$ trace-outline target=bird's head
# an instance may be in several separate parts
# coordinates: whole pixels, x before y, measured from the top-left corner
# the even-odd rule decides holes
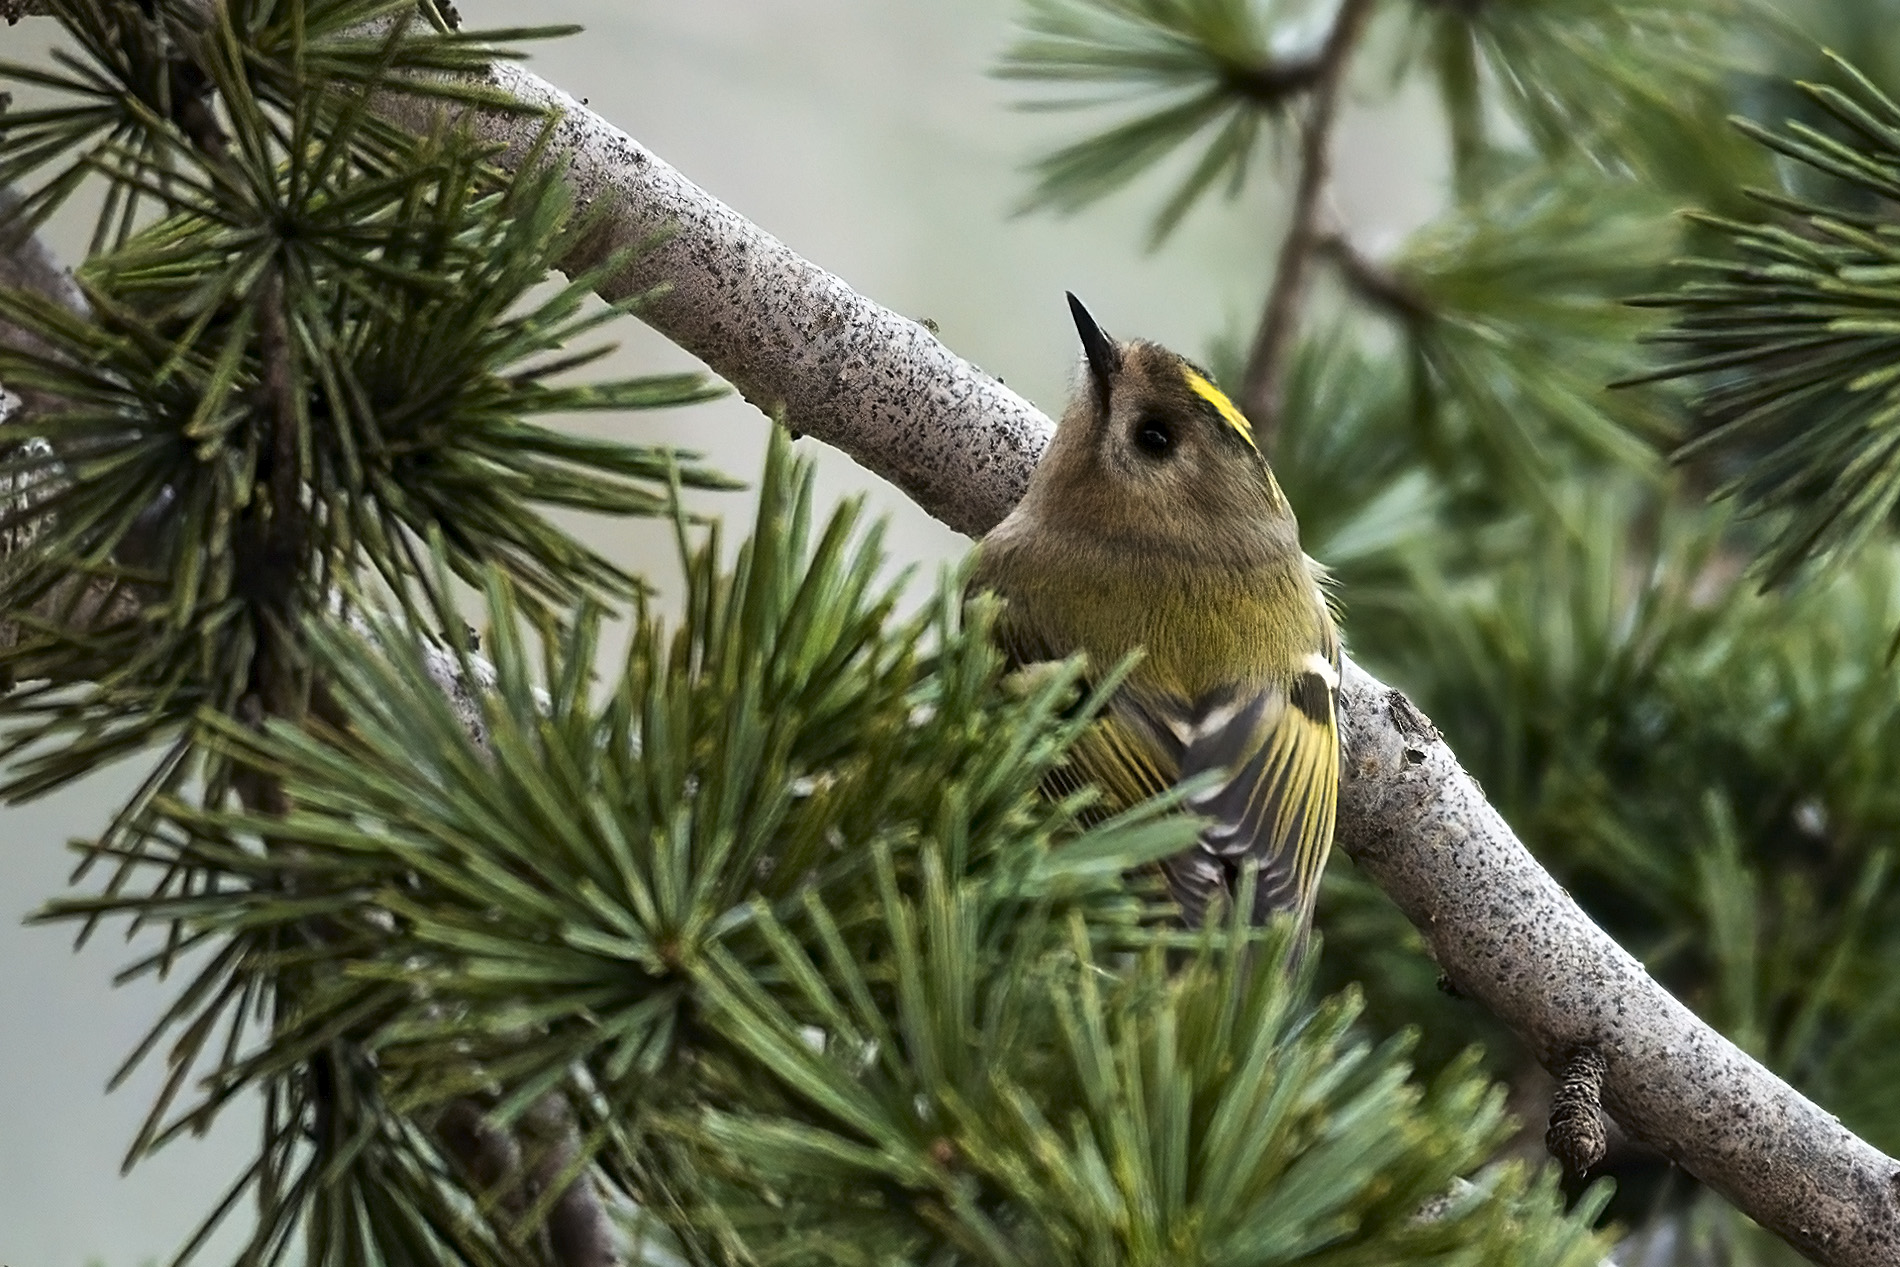
[[[1112,339],[1072,294],[1068,298],[1082,344],[1086,369],[1038,472],[1045,514],[1058,514],[1073,527],[1098,526],[1103,532],[1166,540],[1197,541],[1216,550],[1236,530],[1292,529],[1293,519],[1258,446],[1251,422],[1198,365],[1154,342]]]

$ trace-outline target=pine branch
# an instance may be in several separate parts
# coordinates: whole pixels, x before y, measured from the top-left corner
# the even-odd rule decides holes
[[[1839,135],[1794,120],[1775,130],[1743,122],[1738,131],[1789,164],[1782,191],[1749,190],[1771,213],[1766,222],[1697,214],[1702,226],[1727,247],[1723,258],[1690,260],[1673,290],[1638,302],[1673,311],[1673,325],[1653,340],[1669,347],[1669,361],[1648,379],[1690,379],[1696,387],[1696,432],[1673,456],[1726,474],[1717,496],[1734,497],[1750,514],[1773,516],[1758,570],[1767,585],[1783,584],[1801,572],[1848,559],[1892,523],[1900,492],[1900,462],[1889,437],[1900,403],[1895,367],[1900,341],[1893,314],[1900,303],[1900,238],[1895,237],[1891,207],[1900,195],[1900,103],[1851,66],[1833,59],[1847,85],[1800,84],[1799,91]]]
[[[258,285],[261,367],[252,408],[266,419],[264,448],[269,452],[262,514],[245,514],[237,549],[248,575],[247,597],[259,605],[258,646],[238,714],[255,729],[272,719],[301,717],[307,692],[294,594],[309,517],[304,503],[305,465],[299,446],[303,402],[288,304],[291,289],[282,269],[274,269]],[[540,1260],[566,1267],[603,1267],[617,1260],[613,1227],[590,1176],[574,1177],[570,1167],[581,1151],[579,1127],[550,1099],[528,1115],[536,1137],[534,1149],[513,1148],[525,1171],[512,1179],[521,1190],[523,1210],[533,1209]],[[85,294],[31,232],[33,217],[14,214],[31,202],[7,188],[0,191],[0,220],[11,220],[10,240],[0,252],[0,287],[38,296],[65,311],[90,316]],[[124,587],[78,574],[59,581],[35,601],[4,612],[5,617],[36,617],[41,625],[88,633],[134,617],[139,600]],[[42,374],[41,392],[21,391],[25,407],[7,420],[25,426],[29,442],[45,454],[23,465],[32,475],[8,478],[11,513],[42,488],[60,489],[73,478],[71,469],[56,463],[64,447],[37,439],[37,422],[76,409],[74,396],[49,385],[60,378]],[[223,171],[239,161],[209,113],[195,127],[179,121],[207,165],[233,177],[227,187],[275,189],[270,178],[247,182]],[[289,809],[277,780],[265,771],[238,770],[235,787],[245,805],[276,817]],[[0,340],[54,365],[77,366],[87,359],[50,335],[44,339],[0,321]],[[495,1157],[477,1136],[453,1130],[451,1116],[439,1138],[467,1175],[483,1181]],[[334,1078],[310,1077],[312,1111],[319,1122],[333,1115]],[[242,127],[259,121],[254,100],[237,101],[227,82],[221,95]],[[0,542],[0,563],[24,548],[32,536],[14,530]],[[606,391],[589,400],[582,389],[567,389],[569,406],[598,407],[612,403]],[[20,639],[23,620],[0,621],[0,649],[9,649]],[[455,699],[467,692],[461,676],[442,673],[437,682]],[[296,937],[325,942],[327,930],[315,920],[294,930]],[[587,489],[571,479],[561,493],[574,504],[585,504]],[[117,566],[140,562],[126,557],[139,543],[130,539],[113,553]],[[76,585],[99,590],[104,603],[87,594],[76,607],[69,597]],[[532,328],[520,322],[511,337],[527,351]],[[529,233],[545,239],[558,225],[543,218]],[[454,1106],[479,1119],[484,1110],[471,1102]],[[158,511],[170,505],[174,486],[166,484]],[[517,424],[508,437],[518,443],[523,432]],[[539,367],[521,383],[551,372]],[[469,183],[450,179],[450,189]],[[569,441],[558,447],[579,452]]]
[[[1313,261],[1326,234],[1322,219],[1331,173],[1331,140],[1348,64],[1373,10],[1375,0],[1342,0],[1321,53],[1303,127],[1298,178],[1289,227],[1281,247],[1271,288],[1242,382],[1240,402],[1269,450],[1277,429],[1287,367],[1304,302]]]
[[[1026,0],[1019,38],[995,67],[998,77],[1037,84],[1038,94],[1021,102],[1023,109],[1108,112],[1111,122],[1039,158],[1031,167],[1037,179],[1023,207],[1075,211],[1120,188],[1169,156],[1188,149],[1200,152],[1153,219],[1150,244],[1157,245],[1172,233],[1201,198],[1223,183],[1231,194],[1242,185],[1263,129],[1277,134],[1327,72],[1324,47],[1290,55],[1279,50],[1273,8],[1242,0],[1204,0],[1190,5],[1168,0]]]
[[[534,1127],[542,1137],[537,1157],[525,1175],[515,1173],[522,1160],[520,1145],[512,1133],[486,1124],[484,1108],[474,1100],[458,1100],[447,1106],[436,1125],[435,1138],[468,1180],[485,1189],[512,1178],[523,1190],[508,1210],[517,1214],[540,1201],[548,1203],[539,1237],[550,1261],[560,1267],[612,1267],[619,1262],[613,1227],[597,1186],[588,1175],[570,1181],[552,1199],[547,1195],[552,1184],[560,1179],[580,1147],[579,1130],[555,1095],[531,1109]],[[479,742],[481,738],[477,692],[493,686],[480,672],[471,678],[450,653],[434,649],[425,656],[429,676]],[[82,627],[116,618],[115,611],[102,611],[95,601],[70,611],[71,622]],[[48,612],[69,612],[63,591],[56,592],[40,605]],[[17,637],[17,626],[11,620],[0,620],[0,650]],[[280,795],[268,784],[256,789],[261,802]],[[0,564],[14,542],[0,540]]]
[[[1416,923],[1449,973],[1553,1064],[1585,1045],[1605,1051],[1604,1102],[1627,1130],[1660,1150],[1815,1261],[1835,1267],[1876,1267],[1900,1254],[1900,1165],[1863,1141],[1691,1014],[1576,907],[1528,852],[1404,698],[1349,662],[1342,712],[1355,767],[1341,794],[1341,843]],[[762,403],[782,405],[795,429],[836,446],[904,489],[923,508],[957,529],[977,534],[998,520],[1021,493],[1052,425],[1046,418],[911,323],[856,293],[697,187],[629,136],[531,72],[499,63],[485,79],[525,103],[561,112],[554,148],[570,153],[568,176],[582,200],[612,200],[597,239],[568,264],[582,269],[608,251],[670,230],[671,238],[602,289],[608,299],[664,282],[672,290],[641,316]],[[483,112],[469,120],[481,136],[504,145],[503,164],[527,156],[538,130],[534,120]],[[409,126],[426,126],[426,111],[397,102],[391,113]]]
[[[537,1150],[524,1176],[513,1173],[522,1162],[520,1144],[512,1133],[487,1125],[483,1109],[472,1100],[456,1101],[443,1110],[435,1136],[470,1180],[486,1188],[511,1178],[523,1185],[515,1213],[547,1199],[541,1237],[551,1261],[561,1267],[612,1267],[618,1260],[612,1224],[594,1182],[586,1176],[568,1182],[556,1197],[546,1196],[552,1184],[560,1180],[580,1146],[579,1128],[558,1098],[551,1095],[530,1111],[527,1129],[537,1134]],[[37,236],[23,231],[0,250],[0,286],[30,290],[82,312],[85,302],[70,274]],[[472,681],[452,655],[438,650],[426,656],[428,674],[479,740],[479,709],[473,693],[493,684],[478,677]],[[83,627],[117,618],[94,601],[72,610],[64,588],[53,592],[39,606],[41,616],[59,615]],[[29,333],[0,321],[0,339],[18,346],[39,346]],[[19,633],[15,621],[0,618],[0,649],[10,646]],[[0,187],[0,219],[19,202],[16,192]],[[54,402],[21,392],[25,412]],[[0,566],[17,543],[8,533],[0,541]],[[273,384],[271,407],[287,411],[280,384]],[[273,784],[255,789],[264,800],[280,796]],[[95,584],[102,600],[116,592],[109,585]]]

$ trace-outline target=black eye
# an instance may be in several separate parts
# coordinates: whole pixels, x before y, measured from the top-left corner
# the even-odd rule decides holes
[[[1133,435],[1135,446],[1150,457],[1158,458],[1167,456],[1174,446],[1175,439],[1172,427],[1162,419],[1151,417],[1142,420],[1136,424]]]

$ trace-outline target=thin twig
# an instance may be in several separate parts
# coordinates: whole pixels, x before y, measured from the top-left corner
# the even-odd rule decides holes
[[[1273,59],[1257,65],[1236,65],[1225,68],[1220,75],[1224,86],[1262,106],[1275,106],[1300,93],[1310,90],[1321,81],[1325,65],[1323,56],[1316,54],[1312,56],[1288,59]]]
[[[1251,350],[1241,388],[1241,407],[1249,415],[1264,448],[1270,450],[1278,426],[1286,371],[1310,276],[1313,255],[1324,234],[1320,219],[1331,173],[1331,138],[1350,59],[1377,0],[1342,0],[1321,52],[1303,123],[1298,176],[1289,225],[1281,247],[1266,305]]]
[[[1316,255],[1330,263],[1353,293],[1406,327],[1415,327],[1429,320],[1433,313],[1428,304],[1386,266],[1366,256],[1340,231],[1322,236],[1315,248]]]

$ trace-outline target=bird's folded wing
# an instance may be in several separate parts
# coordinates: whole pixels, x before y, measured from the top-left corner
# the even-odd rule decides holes
[[[1171,891],[1190,923],[1199,923],[1218,894],[1233,895],[1242,869],[1250,860],[1258,866],[1252,919],[1277,911],[1291,911],[1305,925],[1333,836],[1340,763],[1333,676],[1316,667],[1288,684],[1235,689],[1191,707],[1176,697],[1125,684],[1073,751],[1075,774],[1099,787],[1112,807],[1128,806],[1207,772],[1219,772],[1219,782],[1191,797],[1187,807],[1210,819],[1194,847],[1163,863]]]
[[[1239,686],[1194,703],[1126,681],[1071,752],[1071,766],[1054,781],[1064,793],[1093,783],[1111,810],[1126,808],[1207,771],[1222,771],[1222,781],[1191,799],[1190,808],[1210,819],[1196,846],[1164,864],[1170,889],[1191,923],[1199,924],[1217,893],[1231,893],[1242,867],[1251,859],[1258,864],[1254,919],[1276,910],[1293,911],[1303,926],[1308,922],[1334,831],[1341,756],[1335,710],[1340,655],[1332,640],[1290,682]],[[1020,629],[1005,629],[1003,642],[1016,665],[1060,657]]]
[[[1109,806],[1119,810],[1164,793],[1178,782],[1184,745],[1150,702],[1145,705],[1140,696],[1124,684],[1095,723],[1082,735],[1071,752],[1076,775],[1099,788]]]
[[[1068,762],[1051,777],[1051,792],[1067,795],[1093,785],[1102,794],[1102,808],[1112,814],[1167,791],[1177,782],[1188,729],[1185,707],[1175,700],[1146,696],[1131,683],[1124,682],[1105,710],[1072,747]],[[1007,610],[996,628],[996,637],[1010,664],[1019,672],[1033,672],[1037,665],[1060,661],[1068,653],[1012,618]],[[1083,692],[1093,692],[1093,682],[1080,683]]]
[[[1184,781],[1210,769],[1226,772],[1222,782],[1190,799],[1190,807],[1211,819],[1195,848],[1169,864],[1169,878],[1178,900],[1193,918],[1201,918],[1217,884],[1231,889],[1246,862],[1258,864],[1253,919],[1274,911],[1292,911],[1303,926],[1308,922],[1334,831],[1341,754],[1336,719],[1337,660],[1318,655],[1288,684],[1234,690],[1224,699],[1207,700],[1182,758],[1180,776]]]

